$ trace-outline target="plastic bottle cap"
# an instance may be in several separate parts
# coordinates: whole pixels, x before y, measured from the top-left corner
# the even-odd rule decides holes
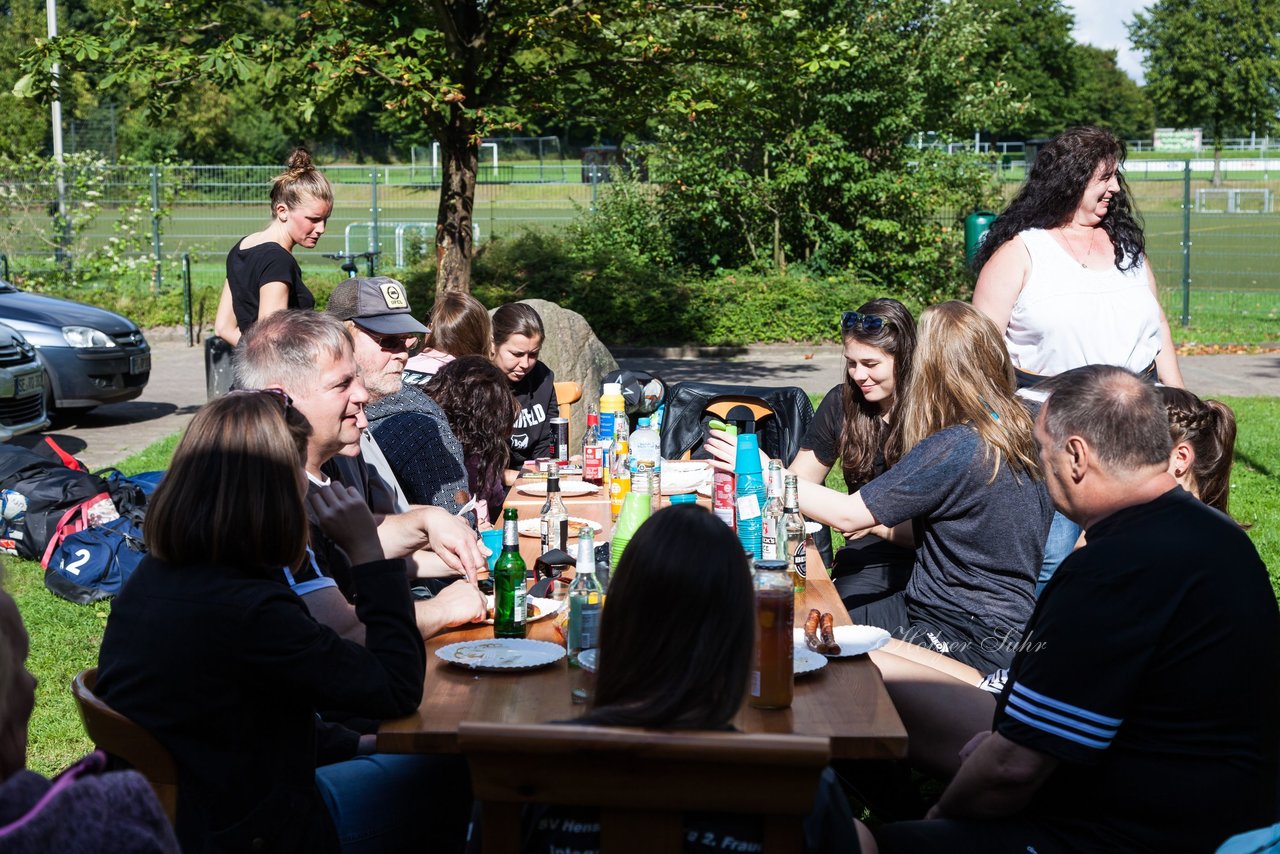
[[[684,493],[670,496],[670,504],[695,504],[697,501],[697,495],[694,493]]]
[[[647,417],[642,417],[638,419],[638,427],[642,428],[649,427],[651,423],[650,419]]]
[[[622,390],[621,383],[603,383],[603,395],[620,395]]]

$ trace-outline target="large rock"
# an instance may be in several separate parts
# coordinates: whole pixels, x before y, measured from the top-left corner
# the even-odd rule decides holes
[[[579,383],[583,390],[582,399],[572,407],[570,423],[570,445],[576,454],[586,427],[586,403],[598,405],[602,380],[606,374],[618,368],[617,362],[600,340],[595,335],[588,322],[579,314],[548,301],[539,299],[522,300],[535,309],[542,319],[547,334],[539,357],[554,373],[557,382],[572,381]]]

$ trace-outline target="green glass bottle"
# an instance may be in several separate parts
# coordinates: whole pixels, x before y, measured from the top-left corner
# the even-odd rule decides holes
[[[518,514],[516,508],[508,508],[504,510],[503,548],[493,569],[494,585],[494,635],[498,638],[524,638],[526,634],[526,565],[519,550]]]

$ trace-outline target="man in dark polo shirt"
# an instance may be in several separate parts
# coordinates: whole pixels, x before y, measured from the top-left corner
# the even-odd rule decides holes
[[[877,835],[883,852],[1212,851],[1230,835],[1274,821],[1280,718],[1280,613],[1265,569],[1250,540],[1233,520],[1182,491],[1167,473],[1170,432],[1154,388],[1124,369],[1090,365],[1049,380],[1050,395],[1036,422],[1035,433],[1050,494],[1059,510],[1084,527],[1088,544],[1065,560],[1037,603],[997,707],[993,731],[978,734],[965,748],[961,768],[925,821],[888,825]]]
[[[235,355],[236,384],[242,388],[281,388],[312,426],[305,468],[310,483],[323,486],[332,479],[358,490],[374,512],[383,549],[388,556],[412,558],[419,550],[432,550],[460,579],[442,589],[434,598],[416,603],[419,630],[427,637],[443,628],[484,619],[486,602],[474,584],[475,572],[486,564],[473,529],[466,523],[439,507],[412,507],[404,512],[395,512],[393,497],[385,482],[369,470],[360,456],[360,434],[368,427],[363,405],[370,399],[355,359],[352,337],[342,321],[323,313],[296,310],[278,312],[256,323],[242,338]],[[350,598],[350,564],[342,550],[313,525],[312,545],[319,571],[331,579]],[[341,615],[322,615],[313,611],[314,616],[333,625]]]

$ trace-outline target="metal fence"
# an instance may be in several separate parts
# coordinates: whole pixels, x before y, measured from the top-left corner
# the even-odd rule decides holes
[[[0,275],[6,276],[107,259],[119,288],[120,270],[134,268],[136,288],[156,290],[180,287],[180,258],[189,254],[195,284],[220,284],[227,250],[242,236],[262,228],[267,223],[269,186],[278,168],[266,166],[102,166],[89,181],[67,181],[63,207],[74,224],[71,229],[57,229],[58,187],[48,176],[0,175]],[[1274,202],[1280,191],[1280,160],[1224,160],[1225,182],[1211,187],[1212,161],[1130,161],[1126,174],[1145,223],[1148,250],[1170,319],[1245,318],[1265,333],[1280,330],[1280,214]],[[308,275],[341,276],[340,260],[326,259],[325,254],[378,252],[378,268],[386,272],[409,265],[432,247],[439,196],[440,170],[419,164],[372,167],[327,167],[325,173],[334,185],[335,205],[326,236],[316,250],[298,250],[296,256]],[[530,228],[560,228],[592,205],[609,173],[608,168],[568,160],[526,164],[481,164],[472,218],[478,244]],[[1016,182],[1004,184],[1007,197],[1016,190]]]

